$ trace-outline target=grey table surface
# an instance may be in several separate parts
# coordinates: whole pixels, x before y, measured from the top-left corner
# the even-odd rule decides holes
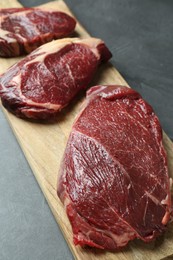
[[[112,62],[131,86],[140,92],[143,96],[153,107],[161,122],[164,129],[171,139],[173,139],[173,122],[172,118],[173,110],[173,36],[173,0],[167,0],[93,0],[65,0],[71,9],[86,29],[90,32],[92,36],[99,37],[105,40],[113,55]],[[23,154],[2,112],[0,110],[0,149],[1,153],[0,158],[0,260],[36,260],[73,259],[72,255],[64,239],[41,191]],[[35,1],[21,0],[20,2],[26,6],[35,6],[47,2],[41,0]]]

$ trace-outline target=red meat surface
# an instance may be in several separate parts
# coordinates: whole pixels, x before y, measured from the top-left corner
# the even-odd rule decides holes
[[[72,98],[82,89],[86,88],[96,72],[98,66],[102,61],[105,62],[112,56],[104,43],[104,42],[99,39],[93,38],[84,39],[72,38],[65,38],[67,39],[57,40],[43,45],[25,58],[7,70],[7,72],[0,77],[0,95],[3,105],[11,112],[19,117],[37,119],[49,119],[57,115],[58,112],[69,103]]]
[[[0,56],[5,57],[10,57],[23,55],[31,52],[41,45],[55,39],[63,38],[69,35],[73,32],[75,28],[76,22],[72,17],[65,13],[59,11],[43,9],[39,8],[11,8],[7,9],[0,9],[0,20],[1,18],[0,27]]]
[[[72,227],[74,243],[82,246],[87,245],[98,248],[114,250],[122,247],[135,238],[139,238],[146,242],[151,241],[163,233],[170,218],[171,206],[170,184],[169,182],[166,153],[162,143],[162,130],[158,119],[150,105],[142,99],[139,93],[127,87],[119,86],[97,86],[92,88],[88,91],[86,100],[83,109],[73,125],[72,131],[68,140],[61,166],[58,187],[58,195],[66,207],[66,211]]]

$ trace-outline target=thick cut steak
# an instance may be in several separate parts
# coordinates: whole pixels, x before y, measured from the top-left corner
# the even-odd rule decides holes
[[[37,119],[48,119],[57,115],[57,112],[67,105],[69,102],[81,89],[85,89],[93,77],[100,63],[108,60],[112,56],[104,43],[101,39],[91,38],[85,39],[71,38],[57,40],[43,45],[18,63],[9,68],[6,73],[1,76],[0,81],[0,95],[3,105],[10,111],[19,117]]]
[[[83,109],[74,124],[67,145],[61,167],[58,185],[58,195],[66,207],[66,211],[72,226],[74,237],[74,243],[82,246],[87,245],[103,249],[116,249],[124,246],[131,240],[135,238],[139,238],[146,242],[153,240],[164,231],[170,218],[171,206],[171,201],[166,154],[162,142],[162,131],[159,122],[150,105],[145,102],[137,92],[129,88],[120,86],[97,86],[90,89],[87,94],[87,98]]]
[[[72,17],[65,13],[59,11],[43,9],[31,8],[11,8],[7,9],[0,9],[0,56],[5,57],[20,56],[18,55],[27,54],[31,52],[41,45],[45,43],[49,42],[54,39],[58,39],[67,36],[73,32],[76,24],[76,21]]]

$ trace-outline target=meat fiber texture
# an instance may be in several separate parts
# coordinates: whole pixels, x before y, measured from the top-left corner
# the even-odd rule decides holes
[[[102,61],[105,62],[111,57],[111,54],[105,45],[104,42],[99,39],[93,38],[82,39],[74,38],[67,38],[65,39],[53,41],[40,47],[25,58],[8,69],[6,73],[1,76],[0,81],[0,95],[3,106],[20,118],[41,119],[53,119],[61,109],[66,106],[75,95],[82,89],[86,88],[96,72],[98,66]]]
[[[127,87],[119,86],[97,86],[92,88],[88,91],[83,110],[77,118],[73,126],[72,131],[68,140],[64,156],[62,161],[58,186],[58,195],[66,207],[66,211],[72,227],[73,233],[73,238],[75,245],[86,245],[103,249],[115,250],[123,247],[131,240],[138,238],[146,242],[151,241],[165,231],[167,223],[170,219],[171,205],[170,184],[168,175],[167,158],[162,142],[162,131],[158,119],[150,105],[143,100],[139,93]]]
[[[73,33],[75,28],[76,22],[72,17],[65,13],[53,9],[33,8],[8,8],[6,9],[0,9],[0,56],[5,57],[9,57],[18,56],[30,53],[38,47],[45,43],[49,42],[54,39],[63,38]]]

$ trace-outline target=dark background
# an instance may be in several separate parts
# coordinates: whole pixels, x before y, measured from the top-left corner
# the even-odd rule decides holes
[[[113,54],[112,62],[129,84],[140,92],[143,96],[153,107],[158,115],[164,129],[172,140],[173,138],[173,123],[172,119],[173,109],[173,76],[172,72],[173,68],[173,0],[65,0],[82,25],[87,29],[92,36],[103,38]],[[46,201],[12,132],[2,112],[0,110],[0,149],[1,153],[0,158],[0,260],[24,260],[68,260],[73,258],[48,206]],[[35,6],[48,1],[22,0],[20,2],[26,6]]]

